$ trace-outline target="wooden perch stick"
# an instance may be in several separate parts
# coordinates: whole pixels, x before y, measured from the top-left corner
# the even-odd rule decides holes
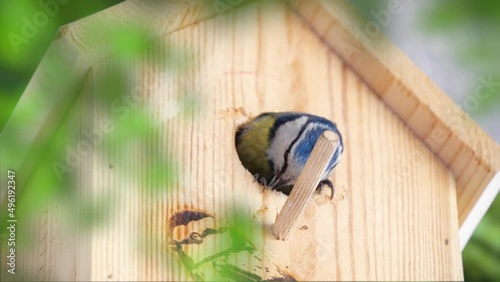
[[[317,187],[333,155],[339,144],[339,136],[332,131],[325,131],[318,139],[299,177],[283,207],[278,215],[275,223],[272,227],[272,231],[275,237],[280,240],[287,240],[292,230],[296,225],[303,213],[307,203],[311,197],[314,191]]]

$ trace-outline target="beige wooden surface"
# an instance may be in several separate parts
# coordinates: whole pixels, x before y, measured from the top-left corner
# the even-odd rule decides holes
[[[255,268],[254,254],[240,253],[234,264],[264,278],[286,274],[300,280],[338,280],[400,279],[456,280],[463,279],[459,249],[455,182],[447,169],[357,76],[294,14],[278,3],[269,7],[253,4],[224,15],[178,31],[164,39],[179,48],[190,50],[197,55],[185,71],[155,71],[154,63],[161,64],[164,58],[153,55],[136,68],[138,84],[145,87],[143,103],[160,123],[157,129],[147,134],[148,140],[161,142],[164,151],[148,153],[145,157],[153,159],[167,152],[174,152],[180,164],[179,182],[165,194],[146,189],[147,183],[125,183],[121,175],[107,171],[108,160],[96,153],[89,161],[83,178],[96,194],[104,186],[121,196],[115,198],[115,205],[121,209],[112,224],[93,235],[91,242],[91,278],[97,280],[110,279],[179,280],[190,278],[177,256],[165,246],[169,236],[168,219],[176,213],[186,210],[202,211],[213,216],[214,225],[222,227],[237,208],[265,227],[257,238],[249,238],[257,247],[260,266],[274,269],[273,275]],[[272,234],[270,228],[285,200],[284,195],[262,189],[241,165],[234,149],[234,133],[237,126],[248,118],[242,112],[254,115],[266,111],[281,111],[285,110],[304,111],[330,118],[337,123],[346,140],[344,157],[334,175],[336,197],[329,203],[327,194],[316,197],[299,226],[287,242],[277,241]],[[200,101],[193,115],[170,117],[171,104],[181,100],[185,93],[196,93]],[[185,252],[196,261],[208,253],[225,247],[223,241],[186,247]],[[94,68],[90,80],[98,75],[104,63]],[[177,229],[171,236],[184,236],[189,231]],[[94,112],[92,119],[97,122],[101,116]],[[132,169],[138,164],[122,163]],[[172,64],[181,66],[187,62],[179,61]]]
[[[454,178],[445,166],[367,86],[310,30],[308,26],[282,3],[278,2],[270,7],[255,3],[177,31],[159,40],[197,55],[184,71],[176,71],[187,63],[180,58],[166,71],[154,67],[166,59],[154,53],[131,68],[135,73],[134,85],[141,89],[142,103],[160,125],[143,135],[149,142],[162,144],[161,150],[149,150],[143,157],[153,160],[172,151],[179,162],[178,182],[165,193],[150,188],[148,181],[136,183],[128,181],[119,171],[125,169],[139,169],[140,163],[131,162],[111,163],[106,151],[96,151],[84,159],[78,168],[82,197],[98,199],[102,195],[112,195],[112,201],[102,203],[115,209],[110,223],[76,238],[59,224],[54,206],[36,222],[41,238],[55,238],[49,241],[42,240],[20,255],[23,269],[34,277],[64,280],[182,280],[191,278],[176,253],[168,248],[168,239],[186,236],[188,228],[226,225],[228,217],[236,210],[241,210],[263,228],[258,237],[250,239],[257,249],[252,255],[241,251],[232,263],[263,278],[291,276],[299,280],[463,280],[458,240],[457,204]],[[278,192],[264,191],[241,165],[234,148],[234,134],[237,126],[251,116],[267,111],[303,111],[327,117],[336,122],[344,138],[344,156],[334,174],[335,198],[330,202],[328,191],[315,197],[298,227],[287,242],[275,240],[270,227],[286,198]],[[104,60],[93,67],[88,76],[82,96],[75,104],[81,111],[80,122],[84,128],[95,128],[110,112],[100,106],[90,94],[98,95],[97,78],[107,66]],[[187,226],[169,230],[168,219],[176,213],[185,210],[202,211],[214,217]],[[194,114],[171,117],[172,104],[181,101],[186,93],[195,93],[199,100]],[[224,247],[226,240],[212,241],[186,247],[185,252],[195,260]],[[140,154],[131,143],[127,153]]]
[[[349,65],[370,87],[415,133],[423,142],[449,166],[455,177],[457,185],[457,196],[460,227],[488,184],[500,169],[500,146],[444,93],[396,47],[380,34],[376,36],[366,30],[372,28],[360,21],[355,20],[356,11],[341,1],[297,1],[291,1],[292,7],[337,54],[347,61]]]

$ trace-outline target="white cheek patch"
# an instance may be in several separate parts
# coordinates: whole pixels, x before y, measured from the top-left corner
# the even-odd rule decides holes
[[[307,135],[308,137],[309,132],[318,127],[320,127],[320,125],[316,123],[309,123],[302,134],[295,144],[291,149],[289,156],[290,159],[288,165],[287,169],[285,173],[282,178],[286,180],[292,180],[296,181],[296,180],[300,174],[303,168],[304,167],[298,163],[300,162],[293,157],[297,157],[296,150],[298,146],[297,145],[304,141]]]
[[[269,158],[273,161],[274,165],[274,172],[279,171],[283,166],[285,162],[284,156],[286,152],[290,145],[293,141],[298,135],[301,129],[308,119],[305,115],[292,121],[286,123],[279,127],[275,134],[275,136],[266,152]]]

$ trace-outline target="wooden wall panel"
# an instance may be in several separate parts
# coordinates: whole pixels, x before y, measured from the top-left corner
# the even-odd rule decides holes
[[[106,169],[108,161],[97,153],[89,161],[88,183],[96,192],[98,187],[106,187],[118,195],[113,206],[121,207],[112,224],[92,236],[92,279],[182,280],[190,277],[178,254],[169,248],[169,218],[179,211],[203,212],[213,217],[176,228],[172,234],[175,239],[190,234],[186,229],[227,226],[229,217],[238,209],[263,228],[259,236],[248,239],[258,248],[254,253],[240,252],[228,258],[231,263],[264,279],[289,276],[302,280],[403,280],[462,280],[462,272],[459,248],[455,183],[453,177],[444,165],[352,71],[294,14],[281,3],[267,4],[254,3],[225,15],[190,26],[159,40],[171,47],[187,51],[193,57],[177,56],[164,71],[159,66],[168,60],[153,50],[131,69],[136,72],[135,81],[142,90],[142,104],[158,123],[158,127],[143,135],[150,143],[160,142],[162,150],[142,153],[144,158],[154,159],[171,151],[179,163],[178,182],[163,192],[151,188],[148,180],[134,184],[126,183],[121,176]],[[335,198],[329,202],[327,192],[316,197],[288,242],[276,241],[269,229],[286,198],[278,192],[264,191],[241,165],[234,149],[234,134],[236,127],[250,117],[266,111],[304,111],[330,118],[337,123],[345,139],[345,154],[334,176]],[[230,241],[207,238],[203,244],[184,246],[184,253],[195,261],[226,248]],[[183,101],[189,93],[197,101],[194,111],[186,114],[172,115],[173,106]],[[89,80],[95,78],[106,65],[106,61],[93,68]],[[209,277],[210,265],[192,271],[200,271]],[[139,169],[139,163],[122,163],[132,169]]]
[[[446,167],[357,76],[310,30],[308,26],[280,1],[271,4],[253,3],[218,17],[195,24],[161,38],[144,58],[130,67],[132,94],[140,94],[138,107],[144,108],[156,123],[156,127],[136,133],[145,142],[147,150],[141,150],[134,138],[124,139],[109,146],[99,143],[78,167],[81,201],[91,199],[103,210],[109,208],[112,212],[105,223],[78,237],[73,249],[67,249],[58,238],[51,245],[55,254],[70,252],[66,260],[69,271],[62,274],[52,273],[50,279],[115,281],[122,280],[187,280],[203,274],[207,278],[220,278],[220,270],[234,270],[250,279],[294,278],[300,280],[463,280],[459,247],[455,181]],[[337,123],[345,141],[344,157],[334,174],[335,198],[330,202],[328,189],[313,199],[298,227],[286,242],[276,240],[271,234],[271,226],[286,197],[279,193],[263,189],[240,164],[234,148],[234,135],[237,125],[264,111],[304,111],[329,118]],[[240,250],[198,267],[190,267],[186,256],[195,262],[228,249],[235,242],[229,231],[206,237],[202,244],[182,245],[182,252],[173,250],[169,240],[185,237],[193,230],[227,227],[231,216],[237,212],[242,213],[261,229],[245,243],[255,246],[253,252]],[[109,59],[93,66],[87,78],[80,102],[81,125],[84,130],[93,130],[116,112],[100,103],[100,78],[109,67]],[[139,171],[145,162],[159,162],[164,157],[178,162],[175,185],[159,187],[148,177],[131,181],[127,172]],[[188,211],[210,216],[185,225],[170,228],[169,219],[177,213]],[[183,51],[169,58],[158,51],[161,44]],[[50,260],[40,258],[35,250],[32,257],[38,262],[30,271],[50,266]],[[195,100],[193,111],[177,114],[176,109],[188,100]],[[107,137],[119,136],[119,131],[109,130]],[[68,236],[64,229],[58,229],[62,237]],[[42,233],[57,232],[39,228]],[[116,156],[128,157],[119,161]]]

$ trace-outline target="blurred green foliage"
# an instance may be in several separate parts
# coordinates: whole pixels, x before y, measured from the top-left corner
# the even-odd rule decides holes
[[[109,0],[63,1],[56,7],[41,5],[40,2],[47,3],[52,1],[32,1],[26,0],[16,1],[0,0],[0,39],[0,86],[0,103],[1,107],[0,116],[0,129],[2,129],[29,81],[51,42],[55,37],[59,27],[97,12],[122,1],[120,0]],[[17,44],[12,38],[17,36],[25,38],[25,42]],[[47,20],[45,22],[41,13],[46,15]]]
[[[485,217],[483,219],[478,226],[473,236],[464,250],[462,254],[464,265],[464,270],[465,280],[470,281],[498,281],[500,277],[500,197],[497,196]]]

